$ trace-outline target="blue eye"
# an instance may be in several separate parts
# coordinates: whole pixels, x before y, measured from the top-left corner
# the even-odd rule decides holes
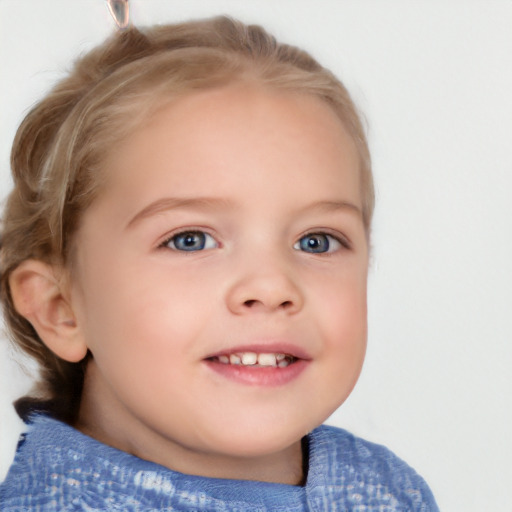
[[[311,233],[302,237],[299,241],[294,244],[294,249],[312,253],[326,253],[335,251],[341,248],[342,244],[333,236],[322,233]]]
[[[174,250],[190,252],[197,251],[201,251],[205,249],[211,249],[219,246],[212,236],[201,231],[185,231],[175,235],[167,241],[165,242],[164,246]]]

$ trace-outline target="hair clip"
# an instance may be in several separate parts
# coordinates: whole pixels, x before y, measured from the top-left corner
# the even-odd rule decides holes
[[[129,16],[129,7],[128,0],[107,0],[108,7],[111,14],[119,29],[123,30],[128,26],[130,21]]]

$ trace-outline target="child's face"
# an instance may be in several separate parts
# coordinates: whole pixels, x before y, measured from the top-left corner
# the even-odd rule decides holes
[[[349,395],[361,370],[366,344],[366,288],[368,249],[361,213],[361,195],[356,147],[329,106],[314,97],[268,91],[253,87],[231,87],[191,94],[162,109],[146,126],[115,148],[106,166],[110,182],[85,215],[76,239],[77,257],[71,299],[83,340],[92,351],[80,420],[94,436],[143,457],[189,473],[212,474],[229,458],[276,457],[298,447],[301,437],[325,420]],[[254,353],[261,355],[262,368],[236,363],[241,357],[245,363],[254,362]]]

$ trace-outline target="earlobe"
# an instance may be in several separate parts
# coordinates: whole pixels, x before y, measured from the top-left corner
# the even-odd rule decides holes
[[[32,325],[46,346],[61,358],[70,362],[77,362],[84,358],[87,352],[87,347],[82,337],[69,299],[63,289],[63,281],[59,277],[55,268],[48,264],[37,260],[25,260],[10,274],[9,283],[12,298],[16,311]]]

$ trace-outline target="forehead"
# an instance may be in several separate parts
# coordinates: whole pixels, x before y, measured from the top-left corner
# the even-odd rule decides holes
[[[121,193],[143,195],[152,188],[149,177],[150,172],[153,181],[172,181],[174,192],[186,195],[199,193],[198,188],[207,192],[213,183],[219,189],[237,186],[246,189],[273,182],[272,189],[287,193],[290,180],[301,183],[308,173],[315,173],[334,189],[344,182],[343,187],[359,188],[359,160],[355,144],[332,108],[325,102],[309,94],[270,89],[252,84],[234,84],[220,88],[194,92],[166,102],[137,129],[111,151],[105,166],[109,183]],[[133,190],[133,181],[146,181],[144,185]]]

